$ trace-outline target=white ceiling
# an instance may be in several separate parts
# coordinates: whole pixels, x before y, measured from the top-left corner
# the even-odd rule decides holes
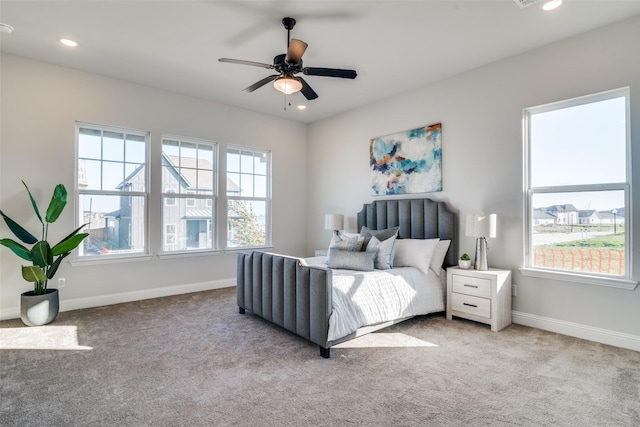
[[[0,35],[1,51],[60,65],[125,80],[305,123],[310,123],[491,63],[595,28],[640,14],[640,0],[567,0],[555,12],[543,12],[538,3],[522,9],[512,0],[332,1],[188,1],[102,1],[98,0],[52,1],[0,0],[0,22],[14,26],[15,32]],[[272,64],[273,57],[286,51],[287,34],[281,22],[286,15],[298,20],[291,35],[310,44],[303,58],[305,66],[355,69],[359,74],[355,80],[312,76],[304,77],[320,97],[309,102],[299,93],[288,96],[286,101],[292,105],[285,110],[285,97],[269,84],[249,94],[242,89],[271,74],[273,70],[218,62],[220,56]],[[80,44],[74,50],[58,43],[60,37],[72,38]],[[309,107],[301,112],[294,107],[304,103]]]

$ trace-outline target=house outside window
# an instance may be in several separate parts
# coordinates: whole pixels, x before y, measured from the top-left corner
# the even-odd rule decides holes
[[[162,194],[163,252],[179,252],[215,249],[215,229],[217,186],[216,176],[217,172],[217,143],[173,136],[163,136],[162,141]]]
[[[629,114],[629,88],[625,88],[532,108],[524,109],[525,169],[525,223],[526,231],[525,268],[583,276],[628,280],[631,276],[629,255],[631,178]]]
[[[270,227],[271,219],[271,153],[267,151],[235,146],[229,146],[226,153],[227,169],[227,248],[265,247],[271,245]]]
[[[87,224],[84,229],[89,235],[78,248],[77,257],[128,256],[147,253],[146,236],[147,224],[148,174],[147,161],[148,133],[144,132],[76,122],[77,161],[76,165],[77,225]]]

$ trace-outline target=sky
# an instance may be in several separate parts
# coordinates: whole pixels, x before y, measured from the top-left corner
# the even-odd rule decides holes
[[[626,141],[627,129],[626,99],[623,95],[612,98],[550,111],[541,111],[531,110],[531,137],[530,141],[531,163],[531,187],[544,187],[562,185],[620,184],[626,182]],[[611,210],[625,206],[624,191],[600,191],[565,193],[537,194],[533,201],[534,207],[543,207],[555,204],[572,204],[579,209]]]

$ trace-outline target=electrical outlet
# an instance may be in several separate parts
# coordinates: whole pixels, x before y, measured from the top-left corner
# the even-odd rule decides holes
[[[66,279],[64,278],[59,278],[58,281],[58,288],[62,288],[65,287],[66,283]]]
[[[516,284],[512,284],[512,297],[516,297],[517,295],[517,286]]]

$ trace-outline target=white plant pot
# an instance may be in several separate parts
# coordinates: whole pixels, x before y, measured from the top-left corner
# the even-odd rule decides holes
[[[59,294],[57,289],[47,289],[45,294],[35,296],[33,291],[26,292],[21,295],[21,318],[24,324],[28,326],[41,326],[51,323],[57,317],[59,310]]]
[[[463,269],[469,269],[471,266],[471,260],[459,260],[458,263],[459,267]]]

